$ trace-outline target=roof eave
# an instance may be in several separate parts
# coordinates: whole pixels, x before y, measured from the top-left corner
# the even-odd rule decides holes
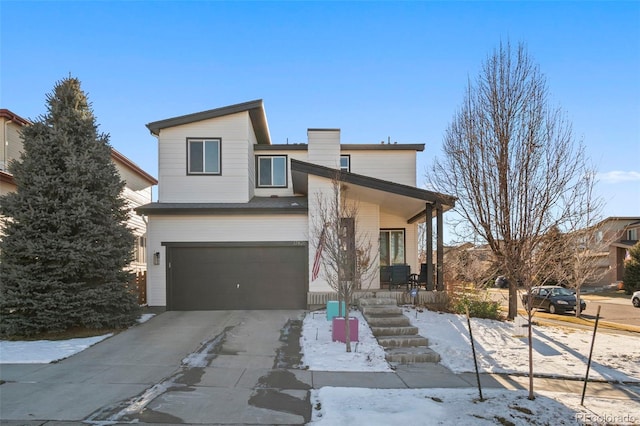
[[[422,200],[434,204],[439,204],[445,207],[452,208],[455,204],[455,197],[418,188],[393,182],[383,180],[363,175],[342,171],[327,167],[301,161],[295,159],[291,159],[291,170],[296,172],[309,173],[318,176],[330,179],[337,179],[343,182],[392,193],[408,197]]]
[[[113,158],[118,160],[127,166],[131,170],[142,178],[151,185],[157,185],[158,183],[157,179],[152,176],[146,172],[131,160],[113,148],[111,150],[111,154]]]
[[[205,120],[243,112],[248,112],[259,144],[271,144],[270,135],[267,121],[262,99],[245,102],[223,107],[180,116],[157,121],[146,124],[147,127],[153,135],[158,136],[161,130],[167,128],[183,125]]]

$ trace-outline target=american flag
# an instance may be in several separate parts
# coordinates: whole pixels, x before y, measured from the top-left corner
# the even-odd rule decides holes
[[[317,278],[319,274],[323,248],[325,243],[325,235],[326,227],[323,227],[319,240],[316,250],[312,272],[312,282]]]

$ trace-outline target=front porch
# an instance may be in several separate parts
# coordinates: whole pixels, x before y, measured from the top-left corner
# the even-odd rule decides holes
[[[442,291],[418,291],[415,300],[410,293],[404,290],[373,289],[367,290],[358,290],[354,291],[353,299],[351,302],[352,306],[357,306],[360,299],[379,298],[388,298],[396,300],[398,305],[415,303],[419,305],[433,305],[437,306],[446,304],[446,292]],[[336,292],[307,292],[307,309],[314,310],[325,308],[328,301],[333,301],[338,300],[338,296]]]

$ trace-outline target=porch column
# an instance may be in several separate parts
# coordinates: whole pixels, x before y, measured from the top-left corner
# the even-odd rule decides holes
[[[433,254],[432,245],[433,238],[432,219],[433,213],[432,208],[432,204],[426,202],[425,211],[425,229],[426,239],[425,243],[426,265],[426,277],[427,289],[434,289],[433,276]]]
[[[436,210],[437,236],[437,255],[436,253],[437,261],[437,285],[436,287],[438,291],[443,291],[444,289],[443,247],[444,247],[443,240],[443,207],[439,202],[436,206]]]

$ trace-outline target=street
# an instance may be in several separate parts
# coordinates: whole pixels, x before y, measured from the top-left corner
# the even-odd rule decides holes
[[[631,296],[621,295],[617,293],[607,292],[601,293],[590,293],[582,294],[581,298],[587,302],[587,308],[582,314],[583,318],[589,320],[595,320],[598,306],[601,307],[599,320],[608,323],[613,323],[640,328],[640,309],[632,307],[631,300]],[[493,300],[499,301],[506,311],[508,305],[508,290],[491,288],[489,291]],[[573,312],[566,314],[545,316],[545,320],[555,317],[560,321],[568,316],[574,316]],[[524,291],[519,288],[518,295],[518,310],[524,310],[521,301],[521,297]]]

